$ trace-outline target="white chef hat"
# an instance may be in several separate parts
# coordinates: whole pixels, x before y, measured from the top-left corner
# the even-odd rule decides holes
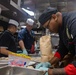
[[[17,28],[19,24],[17,21],[16,21],[12,19],[10,19],[9,22],[9,24],[12,24],[16,26]]]
[[[26,22],[28,24],[31,26],[33,26],[34,22],[35,21],[30,18],[28,18]]]

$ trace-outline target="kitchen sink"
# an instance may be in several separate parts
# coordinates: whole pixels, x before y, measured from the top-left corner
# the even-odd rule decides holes
[[[13,66],[3,66],[5,67],[0,67],[0,75],[44,75],[44,72],[32,69],[25,68],[21,67]]]

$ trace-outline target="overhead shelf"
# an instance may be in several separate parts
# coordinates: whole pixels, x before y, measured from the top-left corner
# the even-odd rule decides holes
[[[11,0],[12,1],[8,0],[10,1],[5,0],[7,1],[3,0],[0,0],[0,5],[1,5],[7,8],[9,10],[2,10],[1,15],[5,16],[6,17],[14,19],[19,21],[22,20],[26,20],[26,19],[28,16],[28,14],[21,9],[18,5]]]

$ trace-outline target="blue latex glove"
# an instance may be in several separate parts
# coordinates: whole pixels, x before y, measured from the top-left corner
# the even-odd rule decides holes
[[[36,65],[35,69],[38,69],[43,66],[43,63],[40,63]]]
[[[45,75],[48,75],[48,72],[46,72]]]
[[[43,68],[44,67],[48,68],[52,65],[48,62],[44,62],[43,64]]]
[[[28,53],[26,49],[23,49],[23,54],[29,55],[28,54]]]
[[[37,64],[35,68],[38,69],[41,67],[49,68],[51,65],[49,62],[44,62]]]
[[[39,70],[42,71],[48,71],[48,68],[44,67],[40,67]]]

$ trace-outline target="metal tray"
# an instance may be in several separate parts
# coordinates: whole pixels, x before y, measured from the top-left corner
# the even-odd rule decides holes
[[[8,63],[10,61],[8,60],[0,60],[0,63]]]
[[[43,75],[44,73],[44,72],[32,69],[25,68],[21,67],[11,66],[4,66],[6,67],[1,67],[0,70],[0,75]]]
[[[8,65],[8,60],[0,60],[0,67]]]

